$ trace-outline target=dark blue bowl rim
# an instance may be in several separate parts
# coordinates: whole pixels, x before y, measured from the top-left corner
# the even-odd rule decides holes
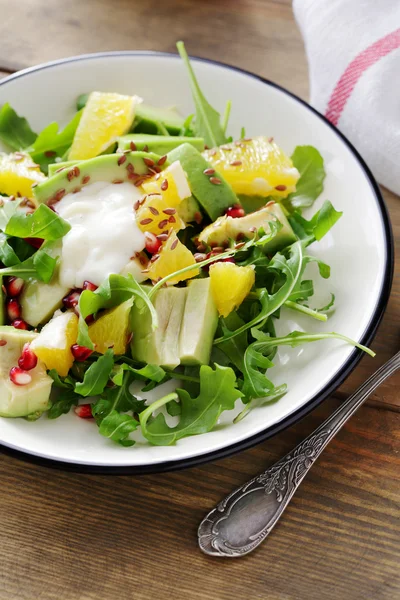
[[[221,449],[193,457],[141,466],[99,466],[53,460],[14,449],[4,445],[0,446],[5,454],[29,462],[47,467],[83,473],[114,475],[161,473],[192,467],[230,456],[266,440],[301,420],[335,391],[355,368],[362,356],[362,352],[355,349],[346,362],[327,385],[303,406],[281,421],[257,434]],[[358,161],[372,189],[381,214],[385,237],[386,255],[383,283],[375,310],[360,342],[364,345],[370,345],[383,316],[389,299],[392,284],[394,267],[394,247],[392,230],[388,211],[377,183],[368,166],[355,148],[341,132],[319,112],[297,96],[274,82],[241,68],[210,59],[192,56],[192,60],[216,65],[248,76],[276,89],[295,100],[327,125],[342,141]],[[38,71],[47,69],[58,65],[86,60],[120,56],[155,56],[179,59],[179,55],[172,53],[144,51],[115,51],[81,55],[57,60],[25,69],[0,80],[0,86]]]

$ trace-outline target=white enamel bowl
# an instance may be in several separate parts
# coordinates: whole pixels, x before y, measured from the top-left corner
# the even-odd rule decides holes
[[[194,67],[208,100],[222,112],[226,101],[232,99],[232,111],[229,131],[237,138],[243,125],[248,136],[263,135],[273,136],[289,155],[297,144],[315,145],[324,157],[327,174],[324,191],[316,207],[329,198],[338,210],[344,211],[343,217],[329,234],[310,251],[331,265],[332,273],[329,281],[317,280],[316,305],[329,298],[330,292],[336,295],[336,311],[326,324],[300,318],[296,312],[283,311],[279,329],[281,333],[297,329],[340,332],[363,343],[369,343],[384,311],[391,285],[393,254],[390,226],[383,201],[371,174],[353,147],[326,120],[300,100],[272,83],[240,70],[209,61],[195,60]],[[184,439],[169,447],[154,447],[140,440],[133,448],[123,448],[101,437],[93,424],[70,414],[53,421],[44,417],[33,423],[20,419],[0,419],[0,442],[6,450],[34,460],[49,459],[66,468],[112,472],[143,472],[179,468],[224,456],[257,443],[298,420],[331,393],[346,377],[360,358],[360,353],[342,342],[329,340],[293,349],[281,349],[270,375],[276,384],[287,382],[289,390],[286,396],[274,404],[256,409],[236,425],[232,425],[233,413],[225,413],[214,432]],[[93,90],[111,91],[142,96],[148,103],[160,106],[177,105],[184,116],[194,111],[186,72],[180,59],[174,55],[122,52],[77,57],[43,65],[16,74],[0,82],[0,104],[8,102],[21,114],[28,118],[34,130],[39,130],[53,120],[65,123],[72,116],[77,95]]]

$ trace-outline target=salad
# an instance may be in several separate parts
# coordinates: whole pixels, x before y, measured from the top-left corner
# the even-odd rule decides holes
[[[290,331],[278,338],[274,327],[283,307],[323,322],[334,308],[334,295],[324,307],[312,306],[313,282],[305,273],[308,263],[316,262],[322,279],[329,279],[330,267],[307,252],[310,245],[321,240],[341,216],[327,199],[310,220],[301,215],[322,194],[325,175],[323,158],[313,146],[298,146],[289,158],[267,131],[249,139],[243,127],[238,140],[227,135],[231,101],[222,116],[205,100],[182,42],[177,46],[189,78],[196,113],[184,118],[175,109],[153,108],[137,96],[91,91],[78,97],[75,115],[63,130],[53,122],[38,134],[8,103],[0,109],[0,140],[7,151],[0,153],[0,417],[57,418],[73,410],[78,418],[91,419],[100,434],[124,446],[133,446],[132,432],[138,429],[150,444],[169,445],[186,436],[212,431],[222,412],[242,404],[235,421],[242,419],[253,407],[278,401],[286,392],[286,385],[275,386],[267,374],[279,345],[292,346],[337,337],[373,355],[371,351],[338,333]],[[149,404],[140,395],[170,380],[176,381],[175,390]],[[171,427],[168,415],[177,418]]]

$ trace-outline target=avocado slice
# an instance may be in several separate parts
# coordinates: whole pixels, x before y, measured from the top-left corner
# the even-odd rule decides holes
[[[186,223],[190,223],[191,222],[196,221],[196,215],[201,214],[199,205],[195,198],[192,195],[181,201],[182,202],[178,205],[177,210],[178,214],[182,220]]]
[[[51,405],[49,401],[52,383],[52,379],[47,374],[44,364],[39,360],[37,366],[29,372],[33,380],[29,384],[22,386],[15,385],[9,378],[9,373],[11,368],[18,365],[18,361],[25,343],[31,342],[38,334],[23,330],[16,329],[11,326],[1,326],[0,331],[0,383],[0,417],[23,417],[44,412]]]
[[[150,134],[156,134],[160,133],[159,128],[159,124],[162,124],[171,135],[179,135],[180,132],[184,125],[184,118],[173,108],[158,108],[143,104],[137,104],[135,111],[135,118],[133,127],[133,131]]]
[[[231,187],[220,174],[216,170],[211,176],[204,174],[204,171],[212,168],[202,155],[190,144],[185,143],[172,150],[167,155],[169,162],[179,161],[187,175],[192,194],[199,203],[208,214],[213,222],[231,206],[238,203],[238,199]],[[211,183],[214,177],[219,184]]]
[[[148,310],[141,311],[140,301],[135,303],[131,312],[131,328],[133,335],[131,343],[131,351],[133,359],[149,364],[161,365],[172,369],[179,365],[180,361],[179,352],[179,337],[188,288],[179,288],[171,287],[161,289],[157,292],[153,303],[157,312],[159,323],[154,332],[151,327],[151,318]]]
[[[173,149],[184,143],[188,143],[201,152],[204,150],[204,140],[201,138],[192,138],[181,136],[167,136],[143,134],[129,134],[118,138],[118,149],[124,151],[130,149],[130,145],[133,141],[136,147],[136,150],[142,150],[147,147],[148,151],[153,152],[160,155],[164,155]]]
[[[40,203],[48,203],[60,199],[66,194],[80,189],[87,184],[101,181],[108,182],[117,182],[128,181],[133,178],[131,171],[138,175],[149,174],[149,167],[145,164],[144,159],[152,159],[156,164],[160,157],[159,155],[153,153],[139,152],[131,152],[126,154],[115,154],[103,155],[87,160],[78,162],[75,166],[57,173],[45,181],[34,188],[34,193],[36,200]],[[73,168],[78,168],[79,172],[78,176],[73,175]],[[168,161],[163,166],[168,166]]]
[[[209,245],[220,245],[231,239],[237,239],[239,234],[250,239],[254,237],[258,229],[263,228],[267,234],[269,230],[268,222],[278,219],[282,226],[274,238],[263,246],[263,250],[269,253],[277,251],[295,242],[297,238],[292,229],[280,205],[276,203],[268,203],[264,208],[240,218],[235,218],[224,216],[219,218],[213,223],[205,228],[199,236],[199,241]]]
[[[62,285],[59,281],[59,267],[57,265],[50,283],[45,283],[35,279],[31,279],[25,283],[20,297],[20,301],[22,312],[22,318],[29,324],[35,327],[49,320],[57,309],[61,307],[63,298],[69,292],[69,288]],[[48,243],[44,247],[49,255],[55,258],[61,255],[62,241],[58,240],[57,242]]]
[[[218,312],[212,295],[210,278],[203,278],[189,281],[186,302],[181,329],[179,343],[179,349],[180,361],[182,365],[189,366],[209,363],[214,338],[218,323]]]
[[[48,176],[51,177],[61,170],[61,169],[65,169],[65,168],[74,166],[81,161],[76,160],[72,160],[70,161],[65,161],[53,163],[48,165]]]

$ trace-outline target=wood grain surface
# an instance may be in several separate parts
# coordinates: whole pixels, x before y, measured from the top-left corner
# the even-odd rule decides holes
[[[400,329],[400,264],[396,262],[394,283],[389,306],[372,346],[378,353],[377,359],[364,358],[336,395],[295,426],[259,446],[230,458],[186,471],[160,475],[112,477],[67,473],[21,462],[4,454],[0,458],[1,493],[0,498],[0,600],[168,600],[250,600],[394,600],[400,597],[400,492],[400,400],[398,375],[382,386],[329,446],[311,472],[268,541],[252,555],[235,561],[206,558],[197,548],[196,529],[201,518],[219,499],[281,456],[326,418],[366,377],[398,349]],[[273,80],[306,99],[308,93],[307,70],[302,41],[293,18],[290,0],[112,0],[67,0],[63,3],[40,0],[0,1],[0,76],[40,62],[87,52],[132,49],[174,51],[176,39],[184,39],[191,54],[216,59],[248,69]],[[400,250],[400,199],[383,189],[392,220],[396,250]]]

